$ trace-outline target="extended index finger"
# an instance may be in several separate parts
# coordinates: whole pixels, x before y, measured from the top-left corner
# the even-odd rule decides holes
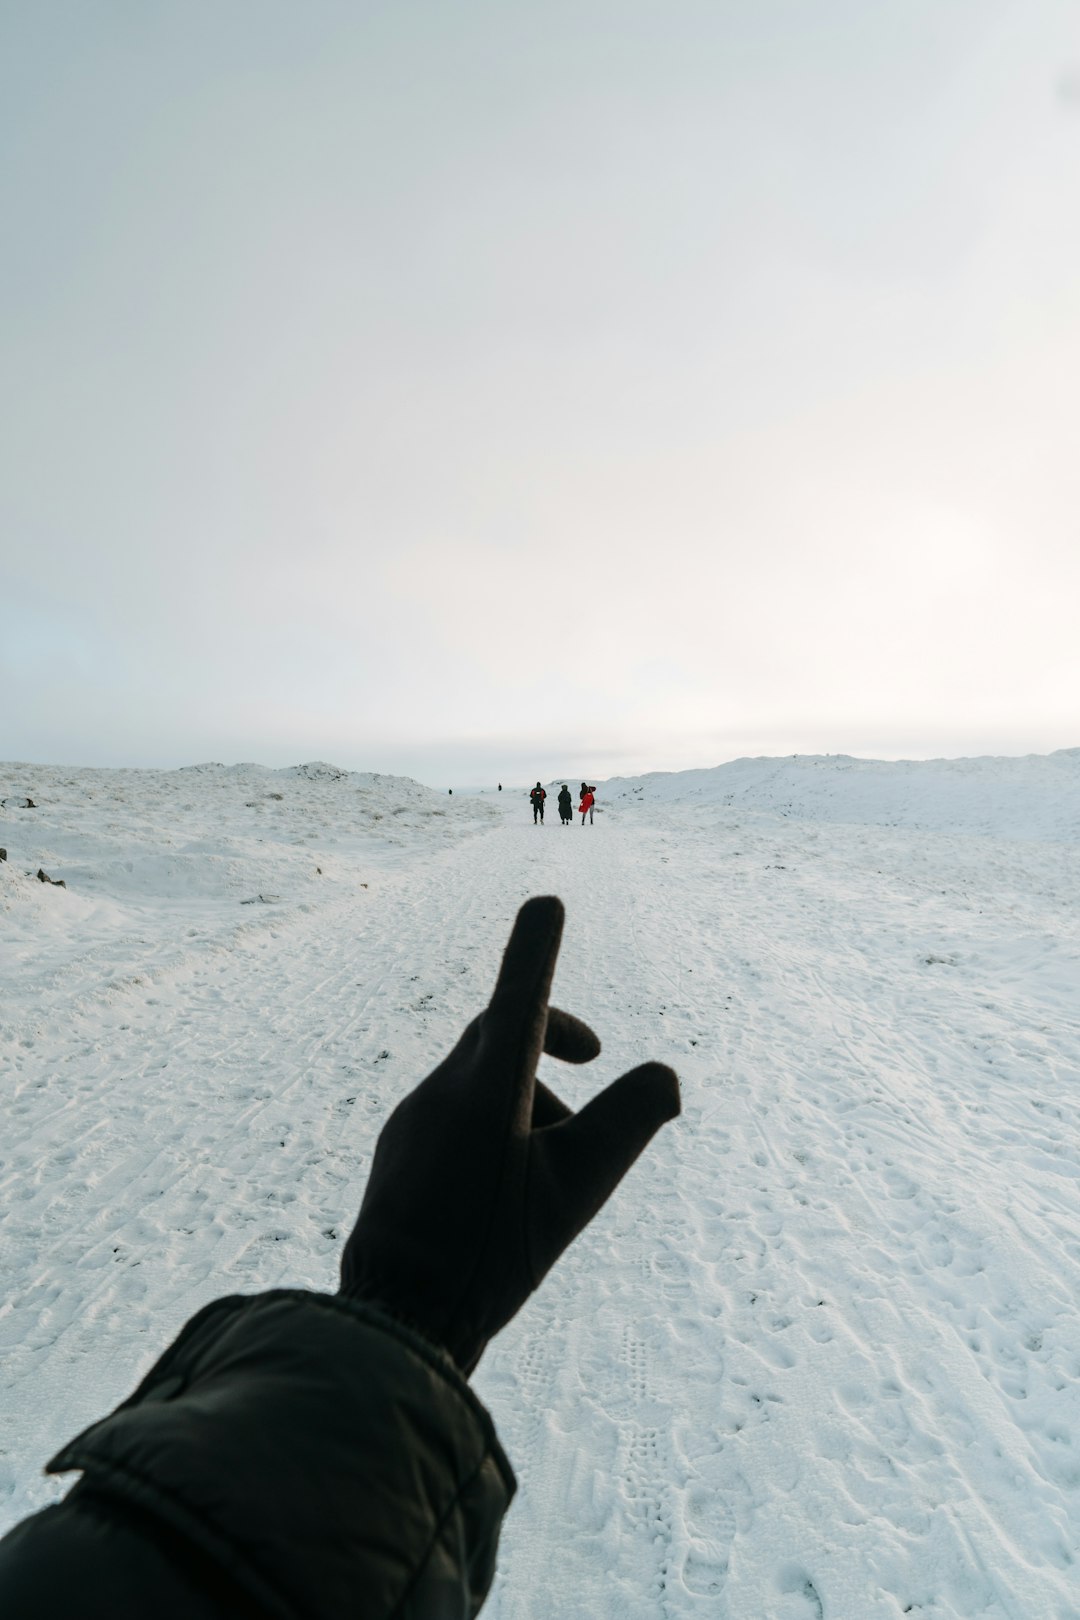
[[[552,895],[529,899],[519,910],[505,953],[491,1002],[482,1019],[482,1039],[490,1061],[490,1078],[510,1103],[512,1127],[523,1134],[531,1128],[537,1067],[544,1042],[548,1018],[548,998],[562,934],[565,912],[561,901]]]
[[[539,896],[529,900],[520,908],[505,951],[497,982],[484,1021],[485,1033],[514,1048],[506,1056],[520,1059],[529,1053],[534,1067],[542,1046],[547,1016],[547,1003],[562,935],[565,913],[562,902],[555,896]]]

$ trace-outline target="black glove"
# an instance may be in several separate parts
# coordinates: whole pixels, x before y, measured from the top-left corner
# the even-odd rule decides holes
[[[519,911],[490,1005],[466,1030],[451,1054],[397,1106],[380,1134],[358,1219],[341,1258],[341,1291],[384,1305],[445,1347],[466,1375],[474,1369],[488,1340],[511,1319],[566,1247],[591,1220],[661,1124],[680,1113],[679,1086],[674,1070],[651,1062],[626,1073],[575,1114],[535,1077],[541,1052],[577,1064],[597,1056],[601,1043],[585,1023],[547,1004],[564,921],[564,905],[554,896],[529,899]]]

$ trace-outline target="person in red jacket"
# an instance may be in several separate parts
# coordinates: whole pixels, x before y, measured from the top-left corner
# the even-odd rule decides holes
[[[595,802],[595,789],[582,781],[581,788],[581,801],[579,807],[582,818],[582,825],[585,824],[586,812],[591,825],[593,818],[593,809]]]

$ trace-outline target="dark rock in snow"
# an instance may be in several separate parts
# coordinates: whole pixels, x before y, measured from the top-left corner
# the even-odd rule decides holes
[[[11,797],[0,800],[0,807],[5,808],[36,808],[36,803],[31,797]]]
[[[7,852],[6,848],[0,847],[0,862],[5,862],[7,859]]]
[[[66,882],[63,880],[57,880],[53,879],[41,868],[39,868],[36,875],[39,881],[43,883],[66,888]]]
[[[314,761],[305,763],[283,770],[280,774],[286,774],[306,780],[325,780],[334,781],[346,778],[349,773],[345,770],[323,761]]]

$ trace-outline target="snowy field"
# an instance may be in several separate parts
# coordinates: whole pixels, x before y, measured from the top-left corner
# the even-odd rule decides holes
[[[496,1620],[946,1620],[1080,1620],[1080,749],[1045,757],[904,764],[798,757],[601,784],[595,826],[533,826],[524,791],[450,798],[395,777],[209,765],[171,773],[0,766],[0,968],[0,1274],[0,1527],[58,1495],[39,1467],[61,1441],[124,1396],[190,1313],[217,1294],[289,1284],[329,1289],[382,1119],[485,1002],[516,905],[531,893],[558,892],[569,910],[555,999],[593,1024],[606,1044],[592,1069],[547,1073],[572,1103],[645,1057],[677,1067],[686,1105],[522,1313],[489,1350],[475,1378],[521,1480],[486,1617]]]

